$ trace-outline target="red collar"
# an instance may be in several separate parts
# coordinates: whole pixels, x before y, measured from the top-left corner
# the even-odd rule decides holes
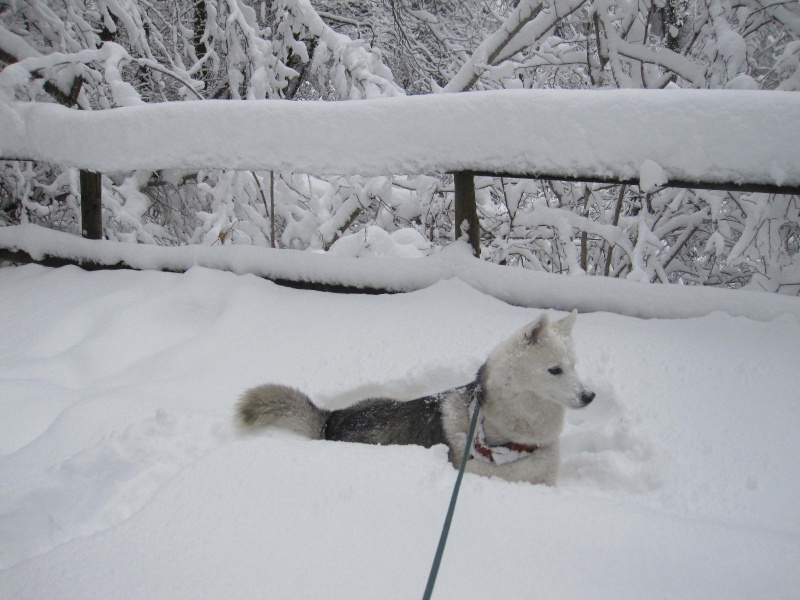
[[[511,442],[497,446],[489,446],[476,436],[473,446],[475,452],[485,458],[487,462],[498,464],[503,464],[524,458],[532,453],[539,448],[536,444],[524,444]]]
[[[510,463],[527,457],[539,448],[539,445],[510,442],[496,446],[490,446],[486,443],[483,425],[483,415],[481,414],[479,418],[472,447],[470,454],[472,458],[499,465]],[[470,404],[470,413],[474,410],[480,410],[479,404],[476,399]]]

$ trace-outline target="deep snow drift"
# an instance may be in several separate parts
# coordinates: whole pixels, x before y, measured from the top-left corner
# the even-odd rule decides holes
[[[387,296],[336,295],[287,289],[255,277],[195,268],[184,274],[122,271],[87,273],[71,266],[56,270],[29,265],[0,270],[0,598],[412,598],[421,596],[455,476],[442,448],[378,447],[307,441],[276,430],[243,437],[232,429],[233,403],[246,387],[269,381],[300,386],[327,407],[343,406],[364,395],[382,393],[406,398],[467,382],[496,343],[540,311],[509,306],[454,279],[412,293]],[[798,407],[800,323],[791,313],[763,322],[717,313],[693,319],[645,320],[597,312],[580,316],[575,328],[579,372],[599,396],[586,410],[570,412],[563,436],[561,482],[556,489],[466,476],[434,598],[794,598],[800,585],[800,476],[800,411]]]

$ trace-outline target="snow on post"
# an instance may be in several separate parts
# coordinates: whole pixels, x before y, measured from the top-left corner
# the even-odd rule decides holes
[[[643,162],[639,172],[639,186],[642,191],[646,193],[650,193],[656,191],[668,183],[668,177],[665,171],[658,164],[653,161],[648,159]]]

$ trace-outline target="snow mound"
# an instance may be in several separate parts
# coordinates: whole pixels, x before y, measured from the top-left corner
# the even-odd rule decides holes
[[[771,320],[781,315],[800,317],[800,298],[762,292],[691,286],[656,286],[608,277],[569,277],[492,264],[475,259],[469,246],[462,242],[456,242],[420,260],[329,255],[301,251],[237,245],[219,247],[197,246],[168,247],[101,240],[87,240],[76,236],[31,225],[0,228],[0,247],[25,252],[37,260],[46,256],[92,262],[113,267],[121,263],[135,269],[187,271],[194,266],[226,270],[241,274],[250,273],[273,279],[405,292],[420,290],[447,279],[457,278],[482,293],[515,305],[582,312],[606,311],[646,318],[689,318],[719,312],[761,320]],[[343,254],[379,249],[384,253],[416,256],[424,247],[422,238],[405,230],[395,236],[368,230],[367,234],[359,234],[340,240]]]
[[[642,164],[639,170],[639,186],[646,194],[654,191],[668,183],[668,176],[662,167],[652,160],[647,159]]]
[[[389,233],[377,226],[368,226],[363,231],[341,237],[331,247],[327,253],[333,256],[345,256],[353,258],[365,257],[382,258],[420,258],[430,255],[433,245],[414,229],[405,228]]]

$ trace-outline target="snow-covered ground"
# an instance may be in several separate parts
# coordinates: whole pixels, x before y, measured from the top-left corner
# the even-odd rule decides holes
[[[405,295],[338,295],[287,289],[251,275],[237,275],[196,267],[184,274],[122,271],[84,272],[72,266],[53,270],[32,265],[0,270],[0,598],[136,598],[415,598],[422,594],[455,476],[442,448],[378,447],[309,441],[276,430],[243,437],[235,431],[231,419],[236,398],[248,386],[271,381],[299,386],[328,407],[341,407],[364,395],[382,393],[406,398],[468,382],[494,344],[540,311],[507,305],[454,278]],[[580,315],[575,331],[580,372],[598,395],[591,407],[570,413],[563,437],[562,475],[556,489],[466,475],[434,598],[727,598],[795,598],[800,585],[800,410],[798,406],[800,325],[795,313],[760,322],[719,312],[698,318],[647,320],[596,312]]]

